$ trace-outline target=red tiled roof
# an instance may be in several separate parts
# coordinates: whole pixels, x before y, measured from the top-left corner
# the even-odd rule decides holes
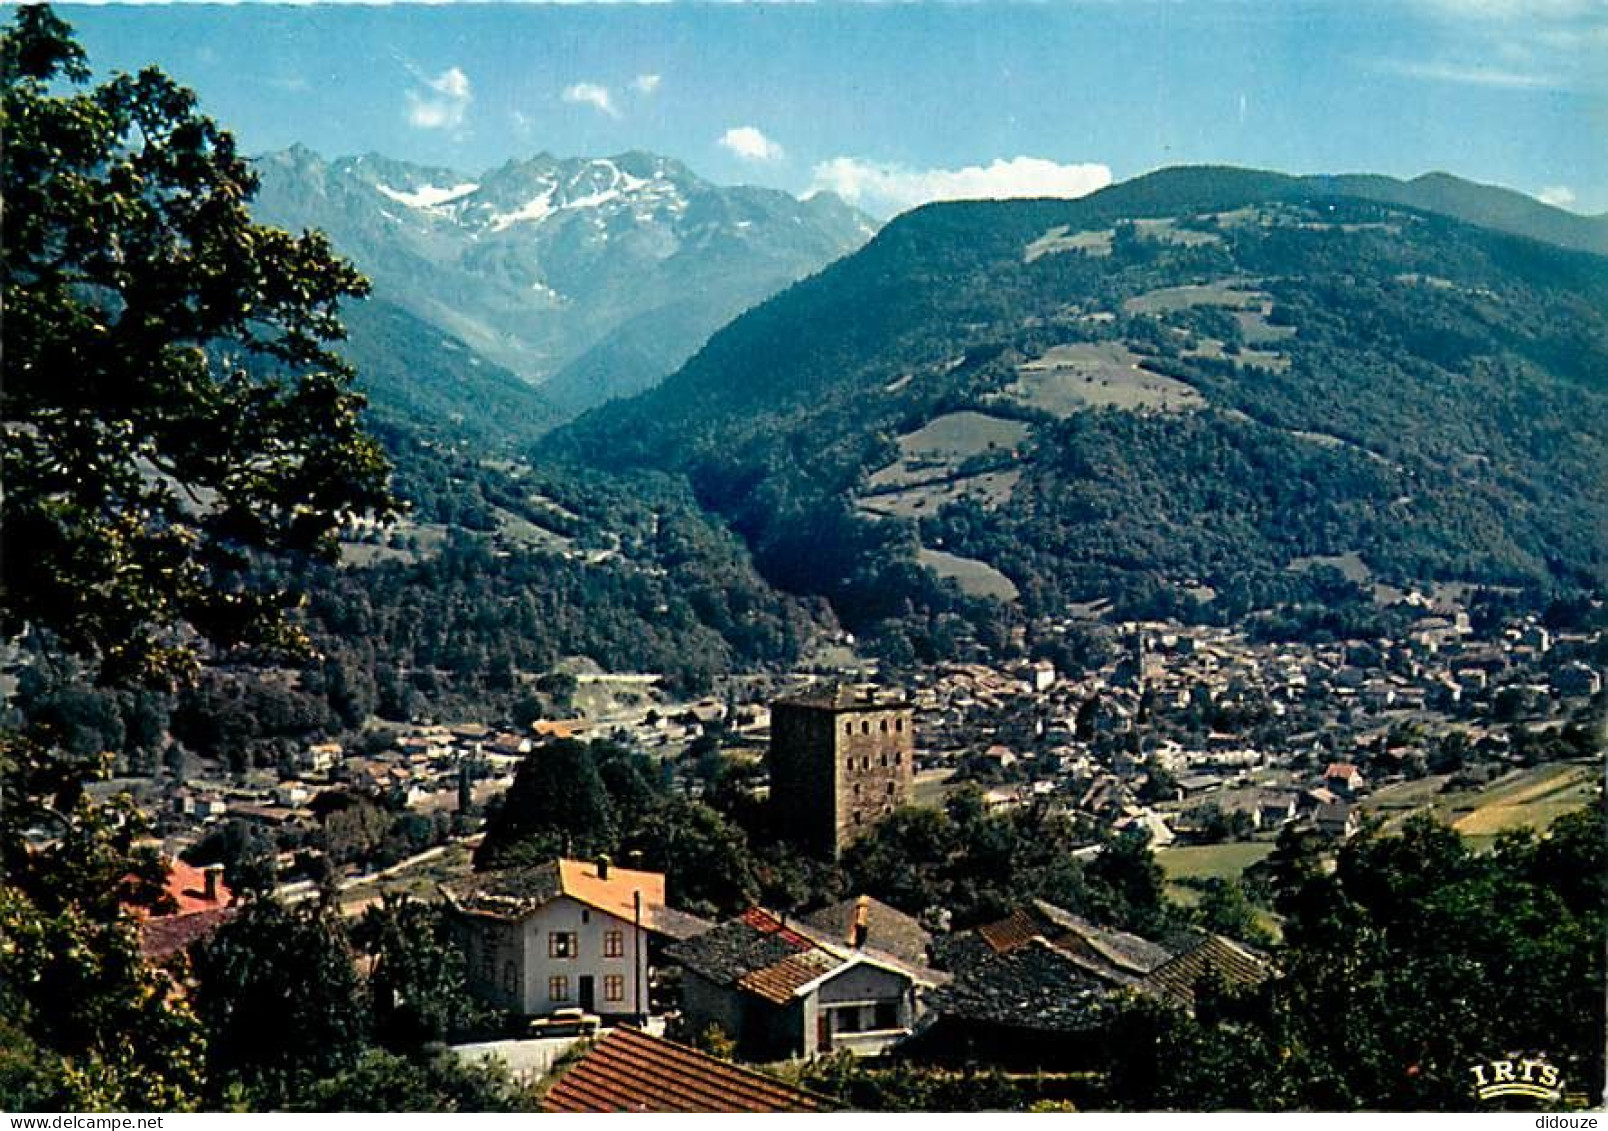
[[[222,881],[221,876],[216,880],[216,899],[206,899],[206,876],[205,869],[193,866],[178,859],[173,859],[169,862],[170,872],[164,889],[166,894],[174,900],[179,915],[215,909],[229,904],[233,898],[231,891]]]
[[[139,919],[140,950],[148,960],[162,962],[210,934],[235,914],[233,895],[219,874],[215,879],[214,897],[209,899],[206,893],[207,870],[174,858],[166,861],[169,871],[163,890],[175,907],[173,911],[158,915],[143,907],[132,909]]]
[[[786,1004],[797,990],[840,965],[840,960],[818,949],[789,956],[744,976],[738,980],[739,987],[776,1004]]]
[[[1348,779],[1357,776],[1360,772],[1354,764],[1341,762],[1336,762],[1328,765],[1324,775],[1325,779],[1332,778]]]
[[[815,941],[790,929],[778,918],[763,908],[755,906],[742,913],[740,920],[761,933],[774,935],[800,950],[811,949],[817,945]]]
[[[1020,908],[1004,919],[978,928],[978,933],[995,953],[1008,953],[1025,945],[1035,937],[1045,934],[1045,926],[1025,910]]]
[[[215,907],[207,910],[178,915],[159,916],[144,920],[140,925],[140,951],[148,961],[160,963],[185,950],[206,937],[236,915],[235,907]]]
[[[568,1070],[543,1099],[543,1111],[558,1113],[600,1113],[623,1112],[670,1113],[792,1113],[831,1110],[831,1100],[789,1086],[771,1078],[629,1028],[615,1028]]]

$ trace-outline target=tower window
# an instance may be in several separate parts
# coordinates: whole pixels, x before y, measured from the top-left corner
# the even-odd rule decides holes
[[[894,783],[890,782],[886,784],[886,793],[891,796],[895,792],[895,787]]]
[[[887,718],[880,721],[880,729],[882,733],[887,733],[889,729]]]
[[[862,722],[862,734],[870,734],[870,722],[868,720]]]
[[[895,719],[895,728],[896,732],[903,733],[903,724],[902,719]]]
[[[845,735],[852,735],[853,731],[852,722],[846,722],[845,724],[844,731]]]

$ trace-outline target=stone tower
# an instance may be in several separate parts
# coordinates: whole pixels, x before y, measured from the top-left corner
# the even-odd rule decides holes
[[[769,759],[771,813],[782,836],[817,857],[834,860],[848,843],[908,799],[913,778],[913,710],[902,698],[860,689],[834,688],[773,702]]]

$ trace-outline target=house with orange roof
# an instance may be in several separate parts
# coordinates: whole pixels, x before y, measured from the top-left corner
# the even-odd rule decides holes
[[[1332,762],[1325,769],[1323,786],[1342,799],[1353,799],[1365,790],[1365,779],[1360,769],[1354,764],[1347,762]]]
[[[208,936],[235,914],[232,893],[222,880],[222,865],[196,867],[176,858],[169,860],[169,872],[164,891],[164,906],[172,909],[141,916],[139,927],[141,952],[148,961],[162,963]]]
[[[665,874],[617,867],[605,856],[593,861],[558,859],[533,866],[480,874],[441,889],[457,922],[466,957],[468,990],[497,1008],[535,1017],[570,1007],[618,1020],[648,1015],[653,974],[652,960],[662,942],[690,937],[710,927],[707,922],[667,906]]]

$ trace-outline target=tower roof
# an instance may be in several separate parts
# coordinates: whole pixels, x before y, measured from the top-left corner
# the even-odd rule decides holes
[[[772,706],[792,706],[839,712],[887,709],[907,709],[910,705],[903,693],[896,690],[869,685],[835,684],[817,686],[776,700]]]

